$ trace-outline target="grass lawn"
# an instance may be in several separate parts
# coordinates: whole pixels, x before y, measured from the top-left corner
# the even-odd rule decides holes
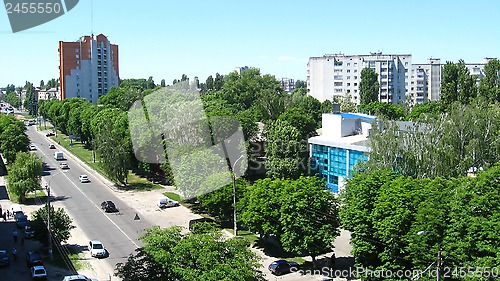
[[[176,193],[172,192],[165,192],[162,194],[169,198],[178,202],[181,202],[180,195]]]
[[[91,267],[90,263],[86,261],[85,255],[83,253],[79,252],[71,247],[67,247],[63,245],[61,247],[63,251],[67,254],[68,258],[73,265],[77,271],[84,269],[90,269]],[[59,250],[54,246],[53,253],[53,261],[49,261],[48,258],[45,259],[55,266],[61,268],[69,268],[65,260]]]

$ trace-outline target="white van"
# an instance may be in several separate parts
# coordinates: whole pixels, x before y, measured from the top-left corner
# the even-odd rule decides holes
[[[157,205],[158,207],[163,209],[164,208],[175,207],[180,205],[177,201],[170,199],[166,197],[162,197],[158,199]]]
[[[54,159],[59,160],[64,160],[64,157],[63,152],[59,151],[58,151],[54,153]]]
[[[18,204],[13,204],[11,207],[12,214],[15,216],[18,213],[24,214],[23,213],[21,206]]]

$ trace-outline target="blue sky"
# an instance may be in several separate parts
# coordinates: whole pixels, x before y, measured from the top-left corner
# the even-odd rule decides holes
[[[184,73],[191,78],[198,76],[202,82],[213,73],[227,74],[237,66],[247,66],[259,67],[262,73],[283,77],[306,80],[308,58],[328,53],[361,54],[377,51],[385,53],[412,54],[414,63],[425,63],[431,57],[440,58],[445,61],[481,62],[484,57],[500,57],[500,30],[498,22],[500,11],[500,1],[423,0],[365,1],[312,0],[294,1],[269,0],[237,1],[198,0],[186,1],[156,0],[131,1],[125,0],[93,0],[93,20],[91,25],[91,0],[80,0],[79,4],[65,15],[43,25],[18,33],[12,34],[5,10],[0,10],[0,88],[9,84],[24,85],[26,80],[38,85],[40,81],[58,77],[58,41],[75,41],[83,35],[104,33],[113,44],[119,44],[120,78],[147,78],[152,75],[157,84],[162,78],[169,84]]]

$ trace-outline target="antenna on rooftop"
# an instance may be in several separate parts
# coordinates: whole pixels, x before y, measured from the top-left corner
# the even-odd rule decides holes
[[[91,14],[91,36],[93,39],[93,0],[91,0],[91,12],[90,10]]]

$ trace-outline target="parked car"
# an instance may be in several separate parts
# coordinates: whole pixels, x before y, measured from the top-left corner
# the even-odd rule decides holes
[[[29,146],[29,150],[32,151],[36,150],[37,149],[35,145],[34,144],[30,144]]]
[[[69,169],[69,167],[67,163],[64,162],[60,164],[60,168],[63,169]]]
[[[271,263],[268,268],[271,272],[272,274],[276,275],[280,275],[292,272],[296,272],[298,269],[299,265],[295,262],[284,260],[278,260]]]
[[[85,183],[90,182],[90,181],[87,175],[84,174],[79,176],[79,180],[81,183]]]
[[[88,249],[90,252],[92,257],[96,257],[101,258],[106,257],[107,252],[106,251],[102,243],[98,240],[90,240],[89,243]]]
[[[83,275],[68,275],[70,276],[65,276],[62,281],[98,281],[97,279],[89,278]]]
[[[112,201],[105,201],[101,203],[101,208],[106,212],[118,212],[118,210],[115,205]]]
[[[31,251],[27,253],[26,261],[28,266],[31,267],[38,265],[43,265],[43,260],[39,252]]]
[[[49,144],[49,149],[55,149],[56,148],[54,144]]]
[[[50,132],[46,134],[46,137],[54,136],[55,134],[52,132]]]
[[[180,206],[180,204],[176,201],[166,197],[162,197],[158,199],[157,206],[160,208],[166,208]]]
[[[30,272],[33,280],[47,280],[47,273],[44,267],[45,266],[32,266]]]
[[[19,228],[24,229],[26,226],[28,222],[28,219],[26,215],[18,213],[14,217],[16,222],[16,226]]]
[[[5,266],[9,265],[10,261],[8,252],[6,251],[8,250],[0,250],[0,266]]]
[[[27,225],[26,225],[24,229],[24,235],[26,239],[32,239],[34,236],[35,232],[33,228],[31,226]]]

